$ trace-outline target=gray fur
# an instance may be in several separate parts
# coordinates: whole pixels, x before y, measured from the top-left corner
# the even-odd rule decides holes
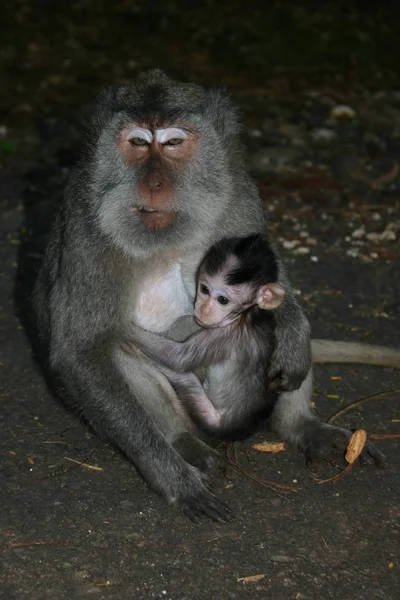
[[[395,348],[389,348],[381,346],[365,344],[354,342],[348,342],[325,340],[316,339],[312,341],[312,354],[314,362],[323,363],[350,363],[367,364],[400,369],[400,350]]]
[[[153,331],[166,332],[172,337],[185,337],[182,322],[193,301],[195,273],[201,258],[210,245],[223,236],[241,236],[265,230],[264,214],[256,188],[244,170],[236,111],[224,91],[207,92],[198,86],[174,82],[159,71],[152,71],[142,82],[111,88],[102,93],[87,128],[86,141],[82,157],[70,180],[60,212],[56,220],[35,289],[34,302],[39,330],[47,356],[50,374],[65,402],[76,409],[99,434],[111,440],[134,463],[154,489],[194,519],[203,514],[220,522],[229,518],[230,512],[205,486],[199,465],[210,464],[214,452],[198,440],[194,426],[183,410],[176,408],[178,401],[170,384],[157,365],[137,352],[124,349],[122,341],[128,333],[131,320],[143,326],[143,309],[148,311],[144,320],[153,323]],[[177,220],[165,230],[150,230],[128,216],[130,203],[136,198],[140,169],[128,168],[122,161],[116,145],[116,138],[121,123],[128,119],[155,118],[191,122],[200,139],[198,150],[184,173],[177,177],[174,200],[178,211]],[[287,295],[281,306],[275,334],[275,352],[270,363],[270,372],[279,377],[285,389],[297,388],[310,369],[309,325],[299,305],[286,283]],[[162,273],[178,273],[181,278],[181,303],[170,312],[164,306],[159,315],[157,303],[151,304],[155,270],[167,289],[170,279],[162,280]],[[280,420],[279,432],[287,439],[294,437],[292,431],[302,432],[299,413],[309,411],[309,396],[301,389],[285,394],[286,418]],[[193,460],[193,448],[198,449],[199,460]],[[179,334],[174,332],[174,323],[179,323]],[[317,433],[323,426],[314,421]]]
[[[227,326],[201,330],[182,343],[175,342],[137,327],[132,327],[129,342],[166,367],[163,371],[177,392],[178,397],[201,428],[212,435],[222,437],[237,435],[250,430],[259,416],[268,414],[276,399],[276,394],[268,391],[268,379],[266,366],[272,354],[272,327],[268,317],[255,323],[252,310],[262,313],[258,307],[254,307]],[[193,372],[201,367],[209,367],[203,386]],[[255,303],[257,290],[253,290]]]

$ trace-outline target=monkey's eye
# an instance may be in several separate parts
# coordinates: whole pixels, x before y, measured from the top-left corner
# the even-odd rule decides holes
[[[172,146],[176,146],[182,144],[184,140],[181,138],[172,138],[165,142],[165,145]]]
[[[217,302],[220,304],[225,306],[226,305],[229,303],[229,299],[223,296],[218,296],[217,298]]]
[[[148,144],[146,143],[148,143],[146,139],[138,137],[133,137],[129,139],[129,142],[137,146],[143,146]]]
[[[209,288],[204,284],[200,284],[200,289],[201,293],[206,294],[204,295],[209,295]]]

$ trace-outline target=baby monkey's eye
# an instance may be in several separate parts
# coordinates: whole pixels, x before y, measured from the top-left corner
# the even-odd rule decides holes
[[[227,305],[229,303],[229,299],[223,296],[218,296],[217,298],[217,302],[222,305]]]
[[[209,288],[204,284],[200,284],[200,289],[201,293],[206,294],[204,295],[209,295]]]

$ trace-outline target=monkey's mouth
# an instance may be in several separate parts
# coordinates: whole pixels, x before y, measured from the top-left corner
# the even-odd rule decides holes
[[[177,215],[177,212],[166,209],[158,209],[147,206],[142,205],[138,206],[134,206],[132,210],[134,214],[139,215],[143,224],[149,227],[157,229],[162,229],[166,227],[174,221]]]
[[[230,318],[228,317],[219,322],[210,324],[211,323],[206,323],[204,322],[195,315],[194,314],[194,319],[197,324],[206,329],[219,328],[221,328],[231,324],[232,323],[237,319],[234,318]]]
[[[144,214],[153,213],[157,213],[164,212],[153,208],[144,206],[145,205],[141,205],[136,208],[137,212]]]
[[[206,325],[195,315],[194,314],[194,319],[195,321],[198,325],[206,328],[208,326]]]
[[[204,322],[196,316],[194,316],[194,319],[197,324],[202,327],[206,329],[217,328],[221,325],[219,323],[215,324],[209,324]]]

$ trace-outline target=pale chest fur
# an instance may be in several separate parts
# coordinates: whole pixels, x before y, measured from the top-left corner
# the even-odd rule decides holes
[[[166,267],[152,270],[142,274],[139,285],[134,290],[132,296],[131,309],[129,309],[130,317],[142,328],[155,332],[162,332],[171,327],[176,320],[185,315],[193,315],[194,275],[186,273],[184,267],[179,263],[173,263]],[[185,282],[183,273],[185,273]]]
[[[224,383],[227,379],[236,378],[238,366],[237,353],[233,348],[229,358],[216,364],[213,364],[208,367],[206,376],[203,383],[205,391],[211,395],[209,396],[214,396],[215,392],[214,385],[219,386]]]

